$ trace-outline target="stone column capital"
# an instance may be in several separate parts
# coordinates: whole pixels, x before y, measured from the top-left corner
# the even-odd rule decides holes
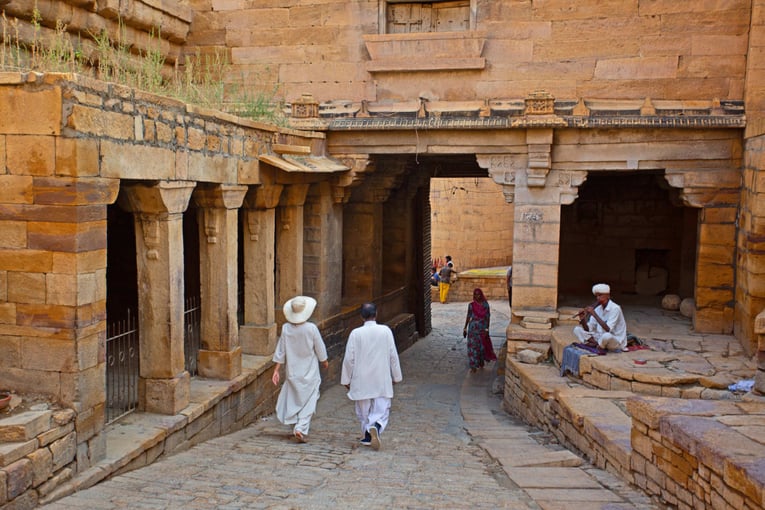
[[[125,193],[120,195],[120,204],[127,212],[158,215],[163,214],[181,214],[187,209],[190,197],[196,185],[196,182],[176,181],[159,181],[150,183],[142,182],[124,184],[123,188]]]
[[[528,157],[524,154],[477,154],[476,158],[479,166],[488,170],[489,175],[494,182],[502,186],[506,202],[513,203],[515,198],[516,174],[527,166]]]
[[[193,193],[193,198],[198,206],[204,208],[237,209],[241,207],[245,196],[248,190],[248,186],[221,184],[216,184],[211,186],[201,185],[196,188]]]
[[[303,206],[305,202],[310,184],[290,184],[285,186],[282,192],[280,202],[279,200],[279,205],[284,206]]]
[[[278,206],[284,185],[280,184],[264,184],[257,186],[251,187],[244,197],[244,206],[249,209],[263,210],[276,208]]]

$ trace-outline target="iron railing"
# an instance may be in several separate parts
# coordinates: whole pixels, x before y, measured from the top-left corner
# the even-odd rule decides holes
[[[139,334],[136,317],[132,315],[129,308],[125,319],[107,324],[106,355],[106,424],[111,423],[135,410],[138,404],[138,381],[140,373],[139,356]]]
[[[185,369],[192,377],[197,375],[198,371],[198,355],[201,345],[201,309],[199,296],[191,296],[185,299],[184,320],[184,345]]]

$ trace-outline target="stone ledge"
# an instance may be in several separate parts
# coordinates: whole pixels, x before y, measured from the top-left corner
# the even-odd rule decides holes
[[[232,432],[246,426],[258,417],[272,411],[278,389],[272,385],[267,372],[273,365],[269,357],[261,356],[243,355],[243,373],[233,380],[223,381],[196,378],[192,379],[190,393],[191,404],[174,416],[137,412],[128,415],[105,429],[106,443],[106,457],[94,466],[71,477],[62,477],[57,487],[46,486],[44,493],[40,493],[40,504],[46,504],[77,491],[90,487],[112,476],[149,464],[163,455],[183,450],[212,437]],[[258,397],[253,403],[250,393],[255,393]],[[238,410],[239,406],[246,406],[247,410]]]

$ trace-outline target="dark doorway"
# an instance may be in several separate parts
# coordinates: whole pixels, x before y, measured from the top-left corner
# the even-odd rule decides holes
[[[594,283],[603,282],[611,284],[613,295],[636,302],[655,303],[665,294],[679,294],[683,297],[689,297],[693,290],[698,217],[698,210],[684,207],[679,198],[679,190],[669,187],[662,172],[610,173],[591,173],[579,190],[579,196],[575,203],[561,208],[559,288],[559,303],[582,306],[581,299],[590,299],[589,290]]]

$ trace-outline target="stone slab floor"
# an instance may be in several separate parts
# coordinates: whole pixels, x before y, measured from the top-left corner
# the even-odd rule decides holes
[[[461,335],[467,303],[437,304],[433,305],[434,331],[401,355],[404,382],[397,385],[390,422],[380,452],[357,444],[359,432],[352,405],[340,384],[328,384],[323,391],[306,445],[288,440],[289,429],[270,416],[241,431],[215,439],[47,505],[45,509],[237,509],[254,508],[299,509],[340,508],[418,508],[601,509],[641,509],[662,508],[609,473],[594,468],[501,410],[500,396],[492,394],[495,364],[474,375],[468,373],[465,341]],[[502,344],[509,316],[508,303],[493,300],[491,334],[496,347]]]

